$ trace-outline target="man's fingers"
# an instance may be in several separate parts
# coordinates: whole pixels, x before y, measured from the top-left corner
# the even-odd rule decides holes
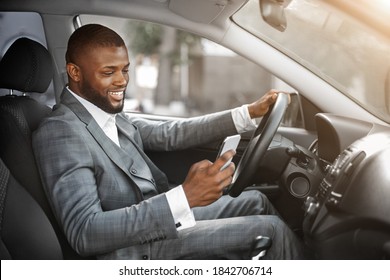
[[[274,91],[270,91],[267,100],[268,105],[269,105],[273,104],[276,100],[278,96],[278,94],[286,94],[288,96],[288,100],[289,100],[288,104],[290,104],[291,100],[290,94],[286,92],[280,91],[276,91],[272,90]]]
[[[266,100],[266,102],[268,106],[273,104],[276,100],[278,96],[279,92],[275,90],[271,90],[273,91],[270,91]]]
[[[233,150],[229,150],[223,154],[216,160],[211,168],[212,168],[212,171],[217,172],[219,172],[222,167],[230,160],[233,158],[236,152]]]
[[[230,177],[226,179],[220,184],[224,187],[221,190],[221,194],[223,194],[226,189],[232,184],[233,179],[234,178]]]
[[[209,167],[211,164],[212,166],[212,162],[211,162],[208,160],[203,160],[201,161],[195,163],[195,165],[194,163],[192,167],[201,169]]]

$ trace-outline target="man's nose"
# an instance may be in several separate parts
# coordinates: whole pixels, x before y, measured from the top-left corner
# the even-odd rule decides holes
[[[129,78],[127,73],[125,73],[119,72],[115,77],[115,82],[114,80],[115,85],[120,86],[126,86],[128,82]]]

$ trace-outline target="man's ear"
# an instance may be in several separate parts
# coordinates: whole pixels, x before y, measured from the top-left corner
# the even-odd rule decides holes
[[[79,82],[81,78],[80,76],[81,74],[80,67],[75,64],[71,63],[67,63],[66,67],[69,78],[73,80],[75,82]]]

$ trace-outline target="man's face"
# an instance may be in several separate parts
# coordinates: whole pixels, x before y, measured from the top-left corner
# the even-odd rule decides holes
[[[77,64],[79,71],[78,79],[75,84],[75,88],[70,88],[78,94],[106,112],[113,114],[121,112],[123,108],[126,87],[129,80],[128,70],[129,68],[129,61],[126,46],[121,47],[104,47],[92,48],[84,55],[79,57]]]

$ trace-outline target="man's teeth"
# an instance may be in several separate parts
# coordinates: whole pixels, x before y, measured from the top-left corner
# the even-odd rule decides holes
[[[109,92],[110,95],[122,95],[123,93],[123,91],[119,91],[121,92]]]

